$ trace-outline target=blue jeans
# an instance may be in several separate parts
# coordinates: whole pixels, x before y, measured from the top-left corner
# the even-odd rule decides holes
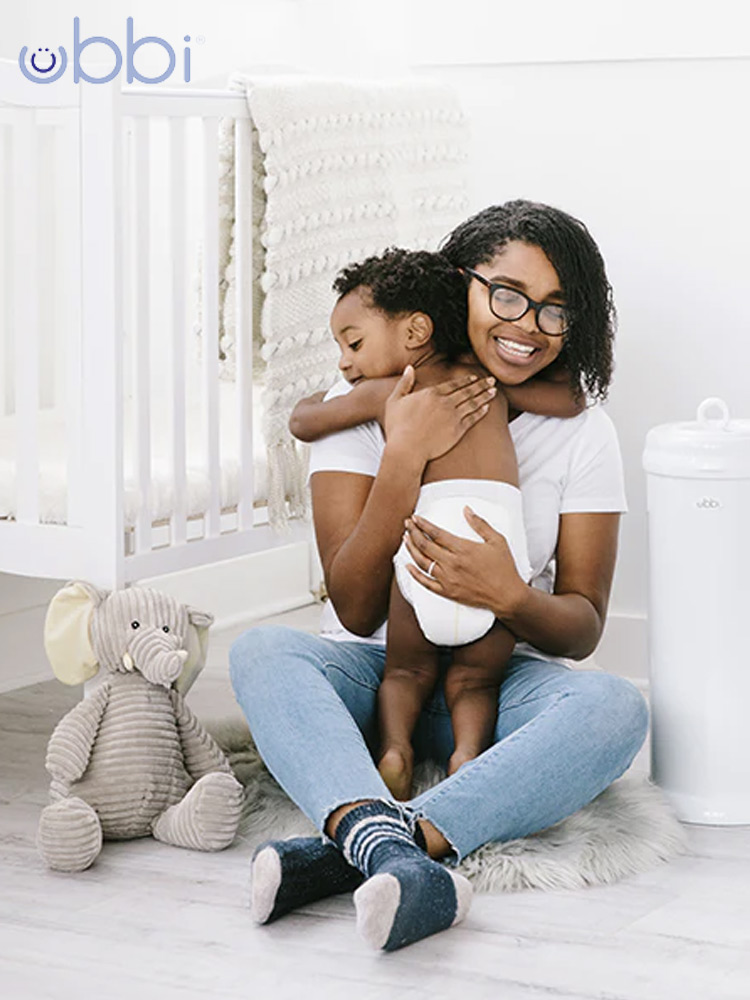
[[[436,786],[406,804],[418,817],[426,819],[446,838],[459,860],[484,843],[518,838],[549,827],[583,807],[626,770],[646,737],[649,713],[643,697],[629,681],[607,674],[580,670],[522,655],[513,655],[501,687],[494,745]],[[340,806],[360,799],[393,800],[372,759],[378,748],[377,690],[384,674],[385,648],[356,642],[337,642],[284,627],[262,626],[248,630],[233,643],[230,653],[232,685],[264,762],[288,795],[322,831],[328,816]],[[454,746],[450,719],[440,687],[423,710],[413,738],[415,760],[429,758],[446,765]]]

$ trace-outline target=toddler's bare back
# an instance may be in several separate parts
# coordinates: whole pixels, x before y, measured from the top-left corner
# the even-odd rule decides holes
[[[461,440],[446,454],[428,464],[423,477],[423,483],[452,479],[490,479],[518,485],[518,473],[515,452],[508,426],[508,402],[501,385],[496,384],[497,392],[490,405],[488,413],[468,430]],[[416,388],[422,388],[468,374],[474,374],[481,378],[487,377],[488,373],[476,363],[464,362],[440,362],[435,364],[416,367]]]

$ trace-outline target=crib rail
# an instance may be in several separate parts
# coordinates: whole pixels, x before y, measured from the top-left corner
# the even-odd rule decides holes
[[[306,535],[303,526],[277,538],[254,499],[251,231],[251,132],[245,99],[232,92],[131,88],[121,91],[116,84],[61,88],[57,105],[49,88],[11,81],[7,65],[0,67],[0,171],[3,219],[0,264],[5,374],[0,370],[0,419],[15,416],[15,519],[0,519],[0,571],[58,578],[83,577],[108,587],[245,554]],[[221,117],[235,121],[236,308],[238,499],[229,505],[222,498],[222,428],[219,359],[218,129]],[[40,134],[50,127],[55,179],[53,302],[64,302],[64,318],[55,326],[54,375],[40,380],[40,361],[50,356],[41,313],[45,244],[38,164]],[[40,522],[40,422],[51,412],[65,413],[66,523]],[[196,384],[202,401],[202,436],[209,495],[203,513],[188,510],[188,414]],[[173,501],[168,518],[157,518],[152,494],[155,430],[162,420],[167,424]],[[193,279],[197,241],[202,246],[200,378],[193,384]],[[130,460],[139,505],[134,525],[125,524],[125,467]],[[71,250],[60,259],[67,238]]]

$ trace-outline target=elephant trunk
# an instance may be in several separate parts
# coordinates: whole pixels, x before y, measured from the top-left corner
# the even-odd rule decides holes
[[[149,682],[169,688],[180,674],[188,655],[187,650],[178,648],[179,640],[176,635],[163,633],[162,630],[142,628],[134,637],[123,657],[124,664],[127,670],[137,669]]]

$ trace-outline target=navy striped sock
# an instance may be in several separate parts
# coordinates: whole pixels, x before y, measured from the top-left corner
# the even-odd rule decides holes
[[[351,892],[363,883],[363,877],[360,871],[349,865],[337,847],[317,837],[298,837],[287,840],[270,841],[259,846],[253,856],[251,871],[251,909],[254,919],[261,924],[269,923],[297,908],[338,893]]]
[[[340,820],[335,833],[335,839],[345,859],[368,878],[354,894],[358,928],[370,946],[391,951],[447,928],[463,919],[469,908],[472,890],[469,882],[462,876],[450,871],[431,859],[415,842],[413,827],[405,810],[394,804],[373,801],[354,807]]]

